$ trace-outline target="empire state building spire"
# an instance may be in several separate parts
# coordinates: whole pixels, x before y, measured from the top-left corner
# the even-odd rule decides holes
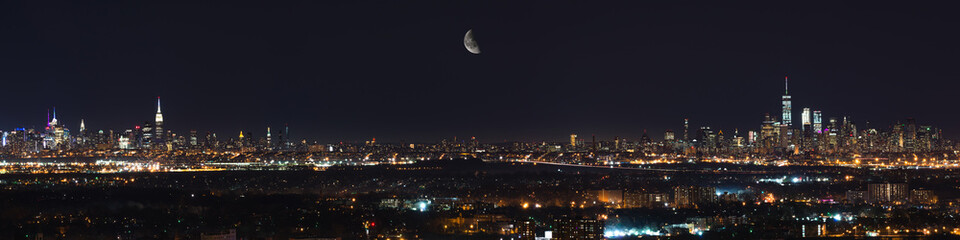
[[[163,121],[163,117],[161,111],[160,99],[161,98],[157,97],[157,110],[155,120],[159,128],[159,123],[160,125]]]
[[[165,140],[163,137],[164,134],[163,129],[163,117],[161,112],[160,99],[158,95],[157,100],[157,111],[155,117],[155,128],[154,128],[156,140],[157,143],[161,143]],[[159,145],[161,144],[156,144]]]

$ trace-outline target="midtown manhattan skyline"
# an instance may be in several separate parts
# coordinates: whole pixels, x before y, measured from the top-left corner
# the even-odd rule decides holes
[[[948,138],[956,138],[960,128],[951,124],[958,114],[939,107],[950,100],[957,35],[944,29],[957,22],[944,12],[950,7],[837,4],[828,9],[773,2],[738,7],[715,4],[691,6],[680,3],[629,3],[600,5],[519,3],[506,9],[493,2],[469,7],[457,4],[340,4],[310,3],[263,6],[249,1],[226,6],[204,5],[179,6],[144,3],[107,6],[94,3],[75,4],[72,11],[19,2],[1,17],[9,34],[0,50],[5,51],[0,77],[9,79],[3,99],[11,103],[0,122],[0,129],[42,127],[46,110],[54,108],[72,129],[83,119],[91,129],[126,129],[153,118],[151,98],[162,96],[168,129],[181,133],[192,129],[230,135],[240,130],[262,132],[264,127],[290,125],[298,136],[322,142],[361,141],[376,138],[386,141],[435,141],[442,138],[475,136],[486,141],[559,141],[572,132],[585,136],[637,138],[645,130],[657,139],[667,129],[678,131],[684,118],[694,125],[726,130],[759,128],[764,113],[779,115],[783,76],[789,75],[795,122],[804,107],[822,110],[825,118],[848,116],[854,121],[884,128],[909,117],[941,127]],[[463,33],[471,28],[484,53],[475,56],[462,48]],[[204,14],[215,9],[220,15],[215,18]],[[909,51],[892,46],[911,46]]]

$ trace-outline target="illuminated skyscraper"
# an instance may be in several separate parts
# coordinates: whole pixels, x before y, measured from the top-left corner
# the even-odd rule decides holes
[[[267,147],[272,147],[271,131],[270,127],[267,127],[266,139],[267,143]]]
[[[792,108],[791,97],[788,91],[788,80],[785,76],[785,93],[782,97],[782,119],[781,124],[788,127],[792,126]]]
[[[801,119],[802,117],[802,129],[803,131],[807,131],[811,126],[811,109],[809,108],[804,108],[803,107]]]
[[[689,141],[689,137],[688,133],[689,129],[689,119],[684,119],[684,123],[683,138],[682,140],[685,141]]]
[[[697,133],[696,140],[700,147],[703,147],[711,150],[717,147],[718,143],[718,135],[708,126],[701,126]]]
[[[576,147],[576,141],[577,135],[575,134],[571,134],[570,137],[570,146],[572,147]]]
[[[64,141],[68,136],[64,127],[60,125],[58,120],[56,116],[56,108],[53,108],[53,118],[48,121],[47,127],[47,131],[46,135],[43,140],[44,148],[51,149],[57,149]]]
[[[244,141],[244,135],[242,131],[240,131],[237,142],[238,146],[241,146],[242,148]]]
[[[817,110],[816,110],[812,112],[812,123],[813,131],[817,133],[822,133],[822,118],[821,111]]]
[[[86,128],[85,127],[85,123],[83,119],[81,119],[81,120],[78,137],[78,142],[82,144],[86,143],[87,139],[86,132],[85,133]]]
[[[772,116],[771,117],[769,113],[765,114],[762,122],[760,135],[758,140],[761,142],[761,146],[768,148],[772,147],[776,141],[778,141],[776,122]]]
[[[49,121],[48,126],[54,126],[58,124],[58,121],[56,115],[56,109],[54,106],[53,111],[53,116],[52,120]]]
[[[145,121],[142,128],[138,128],[138,135],[143,137],[133,138],[138,140],[137,143],[138,147],[143,148],[150,148],[156,142],[154,134],[154,128],[152,124],[147,121]]]
[[[154,133],[154,141],[157,145],[155,146],[159,147],[163,147],[161,146],[164,142],[163,131],[163,117],[161,112],[160,99],[158,95],[157,100],[157,111],[155,117],[155,127],[153,131]]]
[[[189,140],[189,144],[193,147],[197,146],[198,144],[198,140],[197,131],[195,130],[191,130],[190,133]]]
[[[916,146],[917,135],[917,126],[916,122],[914,118],[907,118],[904,127],[904,147],[910,150],[915,150]]]

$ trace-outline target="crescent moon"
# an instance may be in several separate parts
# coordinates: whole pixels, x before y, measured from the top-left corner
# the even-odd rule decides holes
[[[475,40],[473,36],[472,29],[471,29],[466,32],[466,33],[464,37],[464,45],[466,49],[470,52],[474,54],[480,54],[481,52],[477,42]]]

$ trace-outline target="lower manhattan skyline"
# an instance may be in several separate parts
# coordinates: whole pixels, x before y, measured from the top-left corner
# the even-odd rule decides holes
[[[958,2],[628,1],[580,2],[532,1],[295,1],[273,2],[240,0],[225,2],[0,2],[0,184],[0,240],[92,239],[309,240],[617,240],[640,239],[960,239],[960,112],[954,110],[960,49]]]
[[[475,136],[486,141],[554,141],[572,132],[606,138],[640,136],[645,128],[650,133],[678,130],[681,119],[691,119],[693,125],[725,129],[754,129],[765,113],[778,114],[782,76],[790,75],[796,115],[804,106],[822,110],[825,116],[848,117],[859,123],[870,121],[879,128],[909,117],[942,127],[946,136],[957,138],[960,128],[950,123],[958,114],[939,107],[951,95],[956,36],[943,31],[925,31],[956,21],[938,13],[940,7],[839,4],[830,9],[767,3],[731,9],[720,4],[688,7],[683,4],[628,3],[617,7],[580,4],[545,5],[518,3],[515,9],[493,10],[495,3],[466,9],[454,4],[397,4],[408,11],[391,12],[387,6],[370,8],[360,4],[335,5],[305,4],[304,9],[322,6],[324,15],[260,13],[255,3],[240,3],[231,6],[197,5],[184,9],[165,5],[133,4],[139,6],[77,5],[78,12],[20,3],[3,15],[10,37],[5,39],[2,78],[11,80],[3,97],[12,103],[0,121],[0,129],[40,126],[46,110],[55,107],[74,129],[83,118],[95,129],[125,129],[151,118],[149,99],[160,95],[168,108],[169,128],[181,132],[193,129],[224,133],[290,124],[301,137],[323,142],[361,141],[375,137],[388,141],[435,141],[442,138]],[[456,36],[471,27],[486,51],[476,56],[459,50]],[[377,15],[397,21],[361,20],[346,28],[326,20],[362,18]],[[223,10],[222,19],[212,19],[201,12],[215,8]],[[151,20],[168,12],[179,17],[166,22]],[[100,9],[113,10],[118,16],[93,14]],[[375,42],[382,36],[395,36],[386,45]],[[399,14],[415,13],[417,18],[399,18]],[[912,46],[909,52],[891,46]],[[607,14],[633,10],[638,14]]]

